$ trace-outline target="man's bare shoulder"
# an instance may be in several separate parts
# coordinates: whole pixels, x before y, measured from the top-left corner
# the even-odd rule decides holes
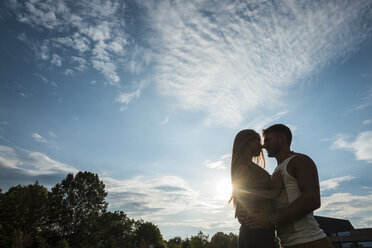
[[[294,153],[295,156],[291,159],[290,163],[296,164],[306,162],[308,163],[309,162],[313,163],[313,161],[308,155],[300,153]]]
[[[314,166],[316,169],[316,166],[312,159],[307,155],[306,154],[298,153],[294,153],[295,156],[294,156],[288,164],[288,170],[292,176],[296,177],[297,171],[300,170],[305,170],[310,169],[308,170],[313,170]]]

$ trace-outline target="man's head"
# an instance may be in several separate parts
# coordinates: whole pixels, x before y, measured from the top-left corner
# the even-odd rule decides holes
[[[263,146],[267,151],[269,157],[274,157],[280,153],[283,149],[287,149],[289,150],[291,144],[292,138],[292,134],[290,129],[286,126],[282,124],[275,124],[266,129],[263,130],[264,141],[264,145]]]

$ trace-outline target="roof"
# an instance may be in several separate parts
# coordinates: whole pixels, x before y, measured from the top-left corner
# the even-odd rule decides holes
[[[318,222],[320,227],[327,235],[328,237],[330,233],[332,233],[341,232],[354,230],[354,228],[350,222],[349,220],[339,219],[327,217],[319,216],[314,216],[317,221]]]

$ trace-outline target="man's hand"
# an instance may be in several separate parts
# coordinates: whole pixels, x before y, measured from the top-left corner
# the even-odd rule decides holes
[[[248,215],[245,222],[247,226],[251,229],[269,229],[273,227],[273,224],[270,223],[269,218],[270,218],[269,214],[266,213],[260,210],[255,210],[257,211],[253,211],[249,216]]]

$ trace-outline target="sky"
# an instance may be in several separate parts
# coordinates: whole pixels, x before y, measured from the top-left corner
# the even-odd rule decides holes
[[[250,127],[258,132],[272,124],[281,123],[288,125],[293,133],[292,150],[309,155],[317,165],[320,181],[322,205],[314,214],[350,220],[355,228],[372,227],[372,69],[372,2],[368,0],[302,1],[255,1],[101,0],[3,0],[0,4],[0,186],[5,193],[11,186],[32,184],[37,180],[49,189],[71,173],[86,171],[97,173],[106,186],[110,211],[122,210],[131,218],[150,221],[159,226],[165,240],[179,235],[184,239],[200,231],[211,236],[218,231],[238,233],[239,226],[232,205],[227,203],[231,195],[230,166],[232,145],[236,132]],[[277,162],[269,157],[266,169],[271,174]]]

